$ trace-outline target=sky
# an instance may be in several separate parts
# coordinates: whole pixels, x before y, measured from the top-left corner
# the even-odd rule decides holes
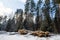
[[[26,0],[0,0],[0,15],[8,15],[9,17],[9,15],[14,13],[17,9],[23,9],[24,11],[24,7]],[[37,0],[35,0],[35,1],[36,1]]]
[[[24,9],[24,5],[26,1],[27,0],[0,0],[0,15],[9,15],[16,11],[16,10],[22,8],[20,9]]]
[[[3,15],[3,16],[8,15],[6,16],[12,17],[17,9],[23,9],[24,11],[24,7],[26,0],[0,0],[0,16]],[[39,0],[34,0],[36,2]],[[41,0],[43,1],[45,0]]]

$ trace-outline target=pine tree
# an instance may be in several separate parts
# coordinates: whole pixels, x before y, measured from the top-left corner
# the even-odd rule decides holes
[[[11,27],[11,19],[9,19],[5,30],[9,32],[9,31]]]
[[[60,0],[54,0],[55,2],[56,3],[60,4]]]
[[[55,11],[56,9],[55,14],[55,19],[54,19],[56,30],[57,28],[57,33],[60,33],[59,29],[60,31],[60,16],[59,9],[59,5],[60,1],[58,0],[56,0],[55,7],[56,8]],[[56,4],[57,4],[57,5],[56,6]]]
[[[54,20],[55,15],[54,15],[56,12],[56,5],[54,0],[50,0],[49,7],[48,9],[49,9],[50,21],[50,23],[48,20],[48,24],[50,24],[50,27],[47,29],[51,32],[53,32],[57,33],[57,30],[55,25]],[[48,12],[48,10],[46,11]]]
[[[42,3],[41,5],[42,1],[40,0],[39,0],[37,4],[37,9],[36,7],[37,12],[36,23],[36,27],[37,25],[36,30],[40,30],[41,22],[41,9],[42,11],[41,7]]]
[[[45,0],[45,8],[43,9],[45,20],[44,18],[45,23],[44,28],[46,28],[46,31],[49,31],[49,27],[51,26],[51,20],[49,11],[50,7],[49,8],[50,1],[49,0]]]
[[[26,19],[24,22],[25,28],[29,30],[33,30],[33,21],[32,17],[33,19],[33,14],[35,14],[35,5],[34,0],[27,0],[25,5],[25,9]]]
[[[32,15],[35,10],[35,5],[34,0],[27,0],[25,6],[25,13],[27,14],[28,13],[32,13]]]
[[[16,18],[16,20],[17,32],[18,30],[23,28],[23,21],[22,23],[23,19],[23,10],[21,9],[17,9],[16,14],[15,12]]]
[[[49,12],[50,6],[49,8],[50,1],[49,0],[45,0],[44,2],[41,0],[39,0],[37,6],[37,25],[39,21],[40,18],[40,23],[39,24],[40,30],[47,31],[51,30],[49,28],[51,24],[51,20]]]
[[[27,0],[25,6],[25,14],[27,14],[29,10],[29,0]]]

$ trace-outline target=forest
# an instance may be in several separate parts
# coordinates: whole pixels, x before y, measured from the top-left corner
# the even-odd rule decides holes
[[[9,18],[8,20],[6,15],[5,17],[0,16],[0,31],[14,32],[16,32],[20,29],[24,29],[34,31],[38,30],[43,31],[48,31],[54,33],[60,33],[60,3],[59,5],[60,1],[54,0],[43,0],[45,1],[40,0],[36,3],[35,4],[34,0],[27,0],[24,6],[25,6],[24,12],[23,9],[17,9],[13,17],[14,18]]]

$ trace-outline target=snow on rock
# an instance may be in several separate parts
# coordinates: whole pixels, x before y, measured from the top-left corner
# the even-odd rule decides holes
[[[37,37],[37,36],[33,36],[28,34],[27,35],[21,35],[17,33],[12,32],[12,33],[11,32],[8,32],[4,34],[0,34],[0,40],[60,40],[60,35],[55,35],[50,37]],[[10,33],[11,33],[11,34]],[[11,35],[12,34],[12,35]]]

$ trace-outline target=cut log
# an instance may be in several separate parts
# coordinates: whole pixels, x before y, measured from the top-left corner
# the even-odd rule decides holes
[[[24,35],[28,33],[28,31],[23,29],[22,30],[18,30],[18,33]]]

